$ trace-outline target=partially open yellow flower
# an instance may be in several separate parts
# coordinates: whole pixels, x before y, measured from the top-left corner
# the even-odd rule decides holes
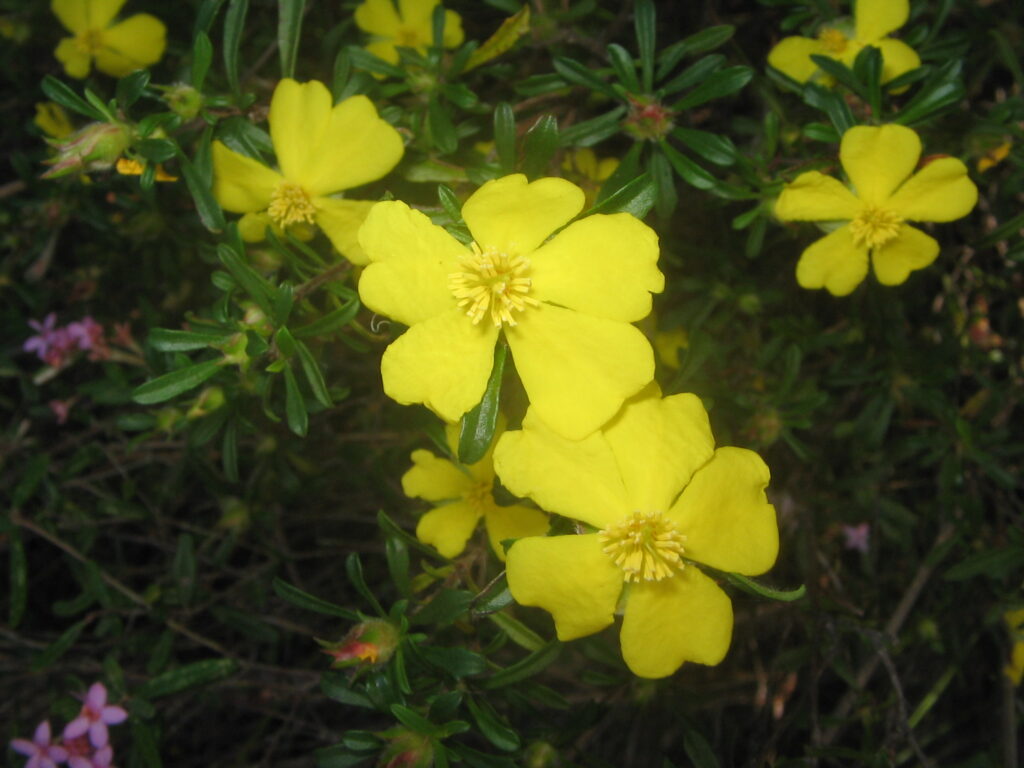
[[[598,158],[594,151],[588,147],[571,150],[565,154],[562,164],[562,169],[585,190],[586,198],[586,207],[590,209],[595,203],[601,186],[614,172],[620,164],[619,159],[614,157]]]
[[[484,519],[490,544],[500,559],[505,560],[502,540],[543,535],[549,529],[548,516],[538,510],[520,505],[498,506],[494,500],[492,490],[495,475],[493,465],[493,445],[479,462],[466,466],[441,458],[426,450],[416,450],[410,455],[414,465],[402,478],[403,492],[410,497],[418,497],[433,502],[444,502],[420,518],[415,534],[420,540],[435,547],[444,557],[453,558],[461,553],[480,519]],[[446,437],[453,456],[457,455],[458,425],[448,425]]]
[[[465,202],[462,213],[475,242],[467,247],[419,212],[396,200],[376,204],[360,232],[360,241],[371,262],[360,279],[359,292],[365,306],[411,327],[384,352],[381,368],[385,393],[402,404],[423,403],[451,423],[480,401],[492,368],[494,343],[504,334],[533,409],[556,431],[572,439],[584,438],[614,416],[623,402],[654,378],[653,352],[645,336],[631,324],[650,313],[652,292],[661,292],[665,280],[657,267],[658,244],[655,232],[630,214],[592,215],[565,226],[583,207],[584,193],[576,186],[560,178],[543,178],[530,183],[520,173],[486,183]],[[546,243],[550,233],[566,226]]]
[[[62,39],[55,50],[55,56],[62,63],[67,74],[72,77],[83,78],[88,75],[94,59],[97,70],[116,77],[122,77],[137,69],[145,68],[159,61],[165,49],[165,24],[150,14],[137,14],[115,24],[111,24],[126,0],[51,0],[51,8],[65,28],[72,32],[74,36]]]
[[[769,479],[769,469],[753,451],[731,447],[715,449],[707,415],[698,397],[688,393],[662,398],[655,384],[636,397],[602,430],[577,443],[556,435],[529,411],[520,431],[506,432],[495,449],[495,468],[504,485],[515,494],[532,498],[544,509],[581,521],[597,530],[588,534],[519,539],[509,550],[506,565],[509,588],[517,603],[543,608],[553,615],[558,638],[565,641],[592,634],[612,624],[618,606],[622,607],[621,647],[625,662],[636,675],[651,678],[670,676],[685,660],[712,665],[721,661],[730,646],[733,618],[730,598],[694,563],[702,563],[723,571],[754,575],[768,571],[777,557],[778,533],[774,509],[763,493]]]
[[[396,46],[407,47],[424,53],[433,42],[432,21],[433,10],[441,0],[399,0],[397,11],[392,0],[366,0],[355,10],[355,20],[360,29],[374,36],[374,40],[365,47],[367,51],[392,64],[400,61]],[[461,44],[464,38],[460,16],[452,10],[446,10],[443,37],[444,48],[454,48]]]
[[[910,272],[930,265],[938,255],[939,245],[932,237],[909,225],[909,221],[948,222],[968,215],[977,201],[977,189],[967,176],[967,166],[954,157],[939,157],[914,173],[921,154],[921,141],[914,131],[898,124],[875,127],[857,126],[843,134],[839,157],[851,186],[816,171],[806,172],[786,186],[775,205],[775,215],[781,220],[819,221],[840,224],[826,236],[805,249],[797,266],[797,279],[802,288],[825,288],[835,296],[849,295],[867,274],[869,255],[877,280],[886,286],[904,283]]]
[[[73,133],[74,129],[66,112],[58,103],[48,102],[35,103],[36,114],[33,123],[51,138],[62,139]]]
[[[280,172],[233,151],[217,140],[213,143],[214,195],[226,211],[247,214],[240,227],[247,240],[261,239],[267,222],[283,230],[319,225],[338,251],[355,264],[367,262],[358,242],[356,233],[375,201],[337,199],[328,195],[373,181],[386,175],[401,159],[404,149],[401,137],[391,125],[379,117],[373,103],[363,95],[353,96],[333,106],[330,91],[318,80],[301,84],[289,78],[278,83],[272,98],[269,115],[270,133]]]
[[[768,64],[801,83],[817,77],[827,80],[810,55],[821,55],[838,60],[851,67],[859,52],[868,45],[879,48],[883,58],[881,82],[885,83],[921,65],[917,53],[904,42],[886,36],[906,23],[909,15],[909,0],[855,0],[854,21],[852,26],[842,23],[823,27],[816,38],[786,37],[773,47],[768,56]]]

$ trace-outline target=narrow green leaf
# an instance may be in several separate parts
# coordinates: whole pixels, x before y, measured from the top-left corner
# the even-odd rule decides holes
[[[620,94],[610,85],[595,75],[592,69],[573,59],[559,56],[554,58],[553,63],[555,71],[570,83],[582,86],[590,90],[604,95],[616,100],[620,99]]]
[[[296,348],[302,368],[311,391],[317,401],[326,408],[331,408],[334,404],[319,366],[309,348],[302,341],[295,341]]]
[[[509,638],[518,645],[528,651],[538,651],[544,646],[545,642],[541,637],[517,620],[505,613],[491,613],[486,617],[503,630]]]
[[[281,78],[294,78],[295,66],[298,50],[305,4],[305,0],[278,0],[279,13],[277,35],[281,66]]]
[[[224,0],[202,0],[196,15],[192,32],[193,38],[201,32],[208,34],[216,15],[223,4]]]
[[[608,46],[607,51],[610,62],[614,71],[620,82],[629,92],[638,94],[647,89],[642,89],[639,81],[635,64],[632,55],[621,46],[613,43]]]
[[[680,127],[672,131],[672,136],[680,140],[693,151],[701,157],[717,165],[724,166],[731,166],[737,159],[737,149],[731,140],[726,136],[722,136],[702,130]]]
[[[414,732],[425,735],[432,735],[437,731],[437,727],[425,718],[409,708],[399,704],[392,704],[390,708],[393,715],[404,725]]]
[[[718,184],[718,180],[706,170],[672,147],[666,142],[662,142],[660,146],[672,167],[681,178],[695,188],[707,190],[713,188]]]
[[[14,488],[11,499],[12,506],[17,509],[23,507],[28,500],[32,497],[48,472],[51,457],[46,453],[38,453],[28,459],[27,465],[21,470],[19,479]]]
[[[244,262],[240,255],[229,245],[222,243],[217,248],[218,257],[234,278],[265,313],[272,316],[274,307],[275,289],[250,266]]]
[[[803,93],[803,100],[810,106],[826,113],[840,136],[856,123],[849,107],[841,96],[819,85],[813,83],[809,83],[804,86]]]
[[[502,174],[508,174],[513,172],[516,166],[516,128],[515,117],[511,107],[507,102],[502,102],[497,105],[494,114],[494,133],[495,147]]]
[[[183,604],[189,605],[196,586],[196,575],[197,569],[196,565],[194,540],[189,533],[181,533],[178,538],[178,543],[172,563],[171,573],[178,590],[179,596]]]
[[[89,619],[83,619],[68,628],[51,644],[34,657],[30,666],[33,671],[40,671],[51,666],[71,648],[87,624]]]
[[[753,78],[753,69],[743,66],[736,66],[717,71],[710,75],[684,97],[673,105],[673,109],[679,111],[695,107],[717,98],[721,98],[736,92],[745,86]]]
[[[415,549],[423,554],[442,561],[447,560],[434,548],[424,544],[411,534],[404,530],[385,513],[382,510],[378,512],[377,518],[378,524],[384,534],[398,537],[410,547]]]
[[[484,592],[476,595],[473,600],[472,614],[477,617],[500,611],[514,602],[510,593],[505,575],[503,574]]]
[[[115,93],[118,104],[121,110],[126,110],[137,101],[149,84],[150,76],[148,70],[143,69],[134,71],[118,80]]]
[[[312,595],[286,582],[279,578],[275,577],[272,582],[272,588],[279,597],[301,609],[308,610],[321,614],[343,618],[348,621],[357,622],[362,619],[358,613]]]
[[[893,121],[905,125],[914,125],[935,116],[944,110],[958,103],[963,99],[965,92],[964,86],[958,75],[945,80],[933,79],[925,83],[913,99],[894,115]]]
[[[297,339],[328,335],[350,323],[358,313],[361,306],[358,297],[354,297],[339,308],[308,324],[293,331],[293,336]]]
[[[42,90],[48,98],[66,108],[83,115],[93,120],[100,121],[105,119],[103,112],[97,109],[79,96],[67,85],[51,75],[46,75],[41,84]]]
[[[643,219],[654,206],[656,199],[656,191],[654,182],[650,175],[646,173],[634,179],[607,197],[587,211],[586,215],[597,213],[608,214],[618,212],[627,212],[638,218]]]
[[[542,115],[527,132],[524,139],[523,162],[523,171],[528,178],[532,179],[545,175],[559,142],[557,120],[551,115]]]
[[[244,32],[245,22],[249,4],[248,0],[230,0],[225,16],[223,37],[225,74],[230,88],[236,99],[240,94],[239,71],[239,51]]]
[[[725,63],[726,59],[722,54],[711,54],[700,59],[659,89],[657,93],[666,96],[689,88],[702,82]]]
[[[660,81],[670,73],[682,58],[712,50],[727,42],[734,34],[735,28],[730,25],[719,25],[704,29],[663,49],[658,57],[658,66],[655,79]]]
[[[200,31],[196,34],[193,44],[190,79],[191,85],[198,90],[202,89],[212,61],[213,53],[213,45],[206,31]]]
[[[881,52],[878,47],[871,45],[863,48],[854,60],[853,71],[858,80],[863,84],[867,100],[872,109],[872,114],[881,115],[881,81],[883,66],[883,60]]]
[[[483,458],[492,443],[500,412],[500,394],[507,352],[505,343],[498,343],[495,348],[492,369],[484,394],[480,402],[463,416],[460,427],[458,453],[459,461],[465,465],[475,464]]]
[[[195,388],[215,375],[223,365],[223,359],[217,359],[194,364],[168,373],[142,384],[133,391],[132,398],[137,404],[148,405],[163,402]]]
[[[178,159],[182,175],[196,207],[196,211],[203,225],[210,231],[214,233],[220,233],[225,229],[225,222],[223,213],[212,192],[212,183],[201,170],[201,166],[207,163],[210,152],[210,135],[208,130],[197,146],[195,164],[183,154],[178,155]]]
[[[452,189],[444,184],[438,184],[437,190],[439,201],[451,221],[456,224],[462,222],[461,208],[461,204],[458,198]]]
[[[684,749],[694,768],[719,768],[719,763],[717,757],[705,738],[697,731],[691,728],[686,727],[683,735]]]
[[[465,590],[443,589],[436,595],[418,612],[412,618],[412,622],[418,624],[430,624],[441,626],[450,624],[468,611],[473,599],[472,593]]]
[[[482,698],[478,700],[472,696],[467,696],[466,701],[469,710],[481,733],[497,748],[509,752],[519,749],[521,744],[518,734],[514,730],[504,723],[488,702]]]
[[[434,147],[442,154],[450,154],[458,148],[458,139],[449,109],[439,99],[433,98],[428,105],[428,123]]]
[[[297,435],[305,437],[308,431],[308,412],[291,365],[286,365],[283,370],[285,381],[285,408],[286,418],[289,428]]]
[[[163,674],[146,682],[136,690],[135,695],[151,700],[215,682],[230,676],[237,672],[238,664],[232,659],[209,659],[188,664]]]
[[[460,647],[444,648],[422,645],[415,646],[417,654],[428,663],[441,669],[453,677],[460,678],[483,674],[487,668],[487,663],[485,658],[479,654]]]
[[[386,615],[386,613],[373,593],[367,585],[363,575],[361,560],[356,552],[348,555],[345,563],[347,575],[350,583],[381,617]]]
[[[555,661],[559,655],[562,647],[560,642],[553,640],[548,644],[516,663],[499,671],[483,682],[482,687],[486,689],[495,689],[521,681],[538,673]]]
[[[150,333],[147,339],[147,343],[156,350],[163,352],[183,352],[212,347],[216,347],[224,342],[234,334],[230,331],[189,331],[158,328],[154,328]]]
[[[656,12],[654,3],[650,0],[637,0],[634,12],[634,21],[636,36],[640,58],[644,92],[648,93],[652,90],[654,81],[654,70],[656,42]]]
[[[982,575],[994,579],[1002,579],[1024,564],[1024,547],[1017,545],[1011,545],[1003,548],[987,550],[972,554],[950,568],[944,575],[944,579],[948,581],[961,581]]]
[[[9,583],[9,595],[8,622],[12,630],[17,627],[24,615],[27,598],[27,560],[23,542],[18,528],[13,528],[8,535]]]
[[[409,573],[409,558],[408,547],[402,538],[390,535],[385,542],[385,552],[390,576],[396,588],[403,597],[410,598],[412,594],[412,588]]]
[[[791,602],[802,598],[806,593],[806,586],[802,584],[799,588],[792,590],[780,590],[768,587],[739,574],[726,572],[725,576],[730,583],[749,593],[770,599],[785,602]]]
[[[518,39],[529,32],[530,22],[530,6],[525,4],[512,15],[504,20],[496,32],[491,35],[483,44],[471,53],[462,71],[468,71],[481,65],[501,55],[511,48]]]
[[[354,67],[373,73],[398,78],[405,78],[405,71],[399,67],[391,64],[357,46],[350,46],[345,49]]]
[[[570,146],[585,147],[591,146],[619,132],[621,125],[621,118],[626,112],[626,106],[619,106],[608,112],[591,119],[575,124],[561,131],[559,140],[562,147]]]
[[[238,422],[237,418],[231,418],[227,423],[224,432],[222,447],[222,466],[226,479],[230,482],[239,482],[238,455]]]

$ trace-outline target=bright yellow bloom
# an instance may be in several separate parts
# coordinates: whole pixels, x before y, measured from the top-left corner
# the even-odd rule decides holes
[[[882,83],[887,82],[921,65],[917,53],[904,42],[885,36],[903,25],[909,17],[909,0],[854,0],[855,4],[853,25],[839,24],[823,27],[816,38],[786,37],[773,47],[768,56],[768,63],[802,84],[818,76],[828,82],[810,56],[821,55],[838,60],[851,67],[859,52],[866,46],[873,46],[879,49],[883,58]]]
[[[491,547],[501,560],[505,559],[501,541],[545,534],[549,526],[547,515],[535,509],[520,505],[500,506],[495,503],[492,491],[494,478],[493,446],[478,463],[466,466],[438,457],[426,450],[415,450],[410,457],[414,465],[402,478],[403,491],[408,496],[444,503],[422,516],[417,526],[416,535],[422,541],[433,546],[445,557],[452,558],[461,553],[480,519],[484,519]],[[454,457],[457,453],[459,427],[450,424],[446,430],[448,445]],[[504,429],[501,424],[496,436]]]
[[[393,0],[366,0],[355,10],[355,21],[359,28],[375,37],[366,47],[367,51],[392,64],[400,61],[396,46],[412,48],[423,54],[433,42],[432,21],[433,10],[441,0],[398,0],[397,12]],[[443,37],[444,48],[453,48],[460,45],[464,38],[460,16],[452,10],[446,10]]]
[[[784,221],[846,222],[804,250],[797,267],[797,279],[802,288],[825,288],[835,296],[849,295],[867,274],[869,253],[877,280],[886,286],[904,283],[910,272],[930,265],[938,255],[939,245],[932,237],[909,225],[908,221],[947,222],[966,216],[977,202],[977,189],[967,176],[967,167],[955,157],[940,157],[914,172],[921,154],[921,142],[915,131],[897,124],[878,127],[853,127],[842,136],[839,157],[851,186],[816,171],[806,172],[787,185],[775,204],[775,216]]]
[[[661,292],[665,280],[657,267],[658,244],[655,232],[630,214],[593,215],[564,226],[581,211],[585,194],[576,186],[560,178],[543,178],[530,183],[520,173],[487,182],[465,202],[462,213],[475,242],[467,247],[419,212],[396,200],[376,204],[360,232],[360,241],[371,262],[360,279],[359,292],[365,306],[411,327],[384,352],[381,368],[385,393],[402,404],[423,403],[451,423],[481,401],[492,366],[494,345],[502,333],[508,342],[520,378],[536,413],[552,428],[571,439],[584,438],[614,416],[623,402],[653,379],[653,352],[645,336],[631,324],[650,313],[652,292]],[[550,233],[566,227],[545,243]]]
[[[273,170],[253,159],[234,152],[219,141],[213,142],[214,195],[226,211],[247,214],[240,226],[247,240],[261,239],[267,222],[282,230],[294,227],[300,229],[315,224],[324,231],[336,249],[354,263],[361,264],[367,260],[357,241],[358,230],[374,202],[333,198],[327,195],[373,181],[386,175],[401,159],[404,149],[401,137],[391,125],[379,117],[373,103],[363,95],[353,96],[332,106],[331,92],[318,80],[301,84],[289,78],[278,83],[272,98],[269,115],[270,134],[281,172]]]
[[[1010,663],[1004,668],[1004,672],[1015,685],[1019,685],[1024,677],[1024,607],[1006,613],[1003,617],[1011,636],[1012,644]]]
[[[552,432],[529,410],[521,431],[505,433],[495,449],[495,468],[503,484],[515,494],[532,498],[544,509],[581,521],[597,531],[576,535],[519,539],[508,551],[506,568],[510,591],[519,604],[541,607],[553,615],[558,638],[565,641],[595,633],[612,624],[618,606],[622,606],[621,648],[625,662],[637,676],[655,678],[671,675],[685,660],[712,665],[722,660],[731,642],[733,616],[730,598],[693,563],[702,563],[723,571],[754,575],[768,571],[777,557],[778,535],[775,512],[764,496],[770,471],[753,451],[730,447],[715,449],[707,415],[698,397],[688,393],[665,398],[653,384],[627,404],[604,429],[579,442],[568,441]]]
[[[620,164],[619,159],[612,157],[599,159],[592,149],[586,147],[572,150],[565,155],[562,164],[562,169],[585,190],[586,198],[586,207],[590,209],[594,204],[601,186],[612,174]]]
[[[150,14],[137,14],[115,24],[111,24],[126,0],[51,0],[51,9],[63,25],[73,36],[62,39],[55,50],[55,56],[62,63],[67,74],[72,77],[83,78],[88,75],[94,59],[97,70],[116,77],[122,77],[135,70],[145,68],[159,61],[165,49],[165,24]]]

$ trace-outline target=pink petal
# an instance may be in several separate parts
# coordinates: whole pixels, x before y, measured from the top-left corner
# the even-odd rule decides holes
[[[76,755],[77,756],[72,756],[67,760],[69,768],[94,768],[92,760]]]
[[[109,725],[114,725],[122,723],[127,719],[128,715],[127,711],[121,707],[117,706],[106,706],[102,711],[101,715],[102,721]]]
[[[63,739],[68,740],[73,739],[81,736],[89,730],[90,720],[86,715],[80,715],[65,726],[63,733]]]
[[[60,746],[52,745],[47,748],[47,753],[50,758],[58,763],[66,761],[69,754],[67,750]]]
[[[85,700],[86,705],[98,712],[105,706],[107,699],[107,692],[102,683],[96,682],[90,687]],[[68,334],[68,340],[71,340],[70,334]]]
[[[20,754],[27,756],[34,755],[39,752],[39,745],[31,741],[24,739],[18,738],[12,740],[9,744],[12,749]]]
[[[89,728],[89,738],[91,743],[94,747],[99,748],[106,746],[109,740],[109,734],[107,726],[102,720],[96,720]]]
[[[34,733],[33,739],[36,744],[43,745],[48,745],[51,740],[51,727],[48,720],[45,720],[39,723]]]
[[[108,768],[112,762],[113,752],[112,748],[108,745],[98,750],[97,750],[93,757],[93,765],[97,768]]]

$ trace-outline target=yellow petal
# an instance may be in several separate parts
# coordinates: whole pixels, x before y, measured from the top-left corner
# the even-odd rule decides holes
[[[517,496],[530,498],[545,510],[581,521],[600,529],[613,524],[632,510],[611,448],[599,432],[579,441],[570,441],[555,433],[537,417],[532,406],[523,422],[523,430],[505,432],[498,441],[494,454],[494,468],[503,485]]]
[[[273,192],[278,184],[283,180],[279,174],[254,159],[242,155],[231,150],[219,141],[212,143],[212,154],[214,174],[213,192],[218,202],[225,210],[236,213],[247,213],[265,210],[268,206]]]
[[[124,5],[125,0],[51,0],[51,9],[65,27],[76,34],[89,30],[98,30],[106,28]]]
[[[250,212],[245,214],[239,219],[238,224],[239,233],[244,242],[260,242],[264,240],[266,236],[266,230],[268,226],[273,226],[269,216],[266,212]]]
[[[810,171],[800,175],[792,182],[786,185],[775,204],[774,211],[776,217],[783,221],[799,220],[808,221],[823,221],[852,220],[861,208],[861,203],[840,181],[817,171]]]
[[[489,322],[473,325],[460,309],[453,309],[414,325],[388,347],[382,358],[381,371],[385,394],[402,404],[422,403],[447,421],[456,421],[482,398],[493,363],[493,351],[498,332]]]
[[[459,498],[473,485],[470,477],[449,460],[438,457],[429,451],[420,449],[410,454],[413,465],[401,478],[403,492],[410,498],[417,497],[434,502]]]
[[[593,317],[571,310],[547,304],[521,312],[519,324],[505,331],[519,375],[530,401],[538,416],[556,432],[572,440],[581,439],[602,426],[618,411],[624,400],[632,396],[652,380],[654,372],[653,350],[645,336],[635,327],[623,322]]]
[[[35,103],[36,115],[33,122],[45,133],[54,138],[63,138],[71,134],[74,129],[66,112],[59,104],[48,102]]]
[[[505,506],[490,505],[485,512],[485,519],[488,536],[492,549],[501,561],[505,561],[505,554],[501,542],[505,540],[545,535],[549,528],[549,519],[547,515],[535,509],[519,505]]]
[[[287,77],[278,83],[273,94],[268,118],[270,134],[279,166],[284,177],[290,181],[304,187],[310,194],[320,194],[339,190],[320,190],[316,193],[306,183],[306,172],[324,160],[317,152],[326,135],[331,116],[332,98],[327,88],[319,80],[300,83]],[[339,143],[344,140],[342,136],[334,135],[331,140]]]
[[[88,53],[83,52],[74,38],[70,37],[61,39],[53,54],[62,64],[68,76],[83,80],[88,74],[91,68],[92,58]]]
[[[713,458],[696,472],[669,513],[685,536],[684,556],[723,571],[752,575],[764,573],[774,565],[778,551],[778,529],[774,507],[767,501],[765,490],[770,478],[768,467],[756,453],[742,448],[724,447],[715,451]]]
[[[616,458],[616,462],[625,485],[631,509],[642,511],[663,511],[669,507],[697,469],[711,458],[714,451],[714,441],[706,412],[699,398],[692,394],[680,394],[663,398],[657,385],[643,389],[642,395],[627,402],[623,409],[602,431]]]
[[[686,661],[710,665],[718,664],[727,652],[731,641],[733,614],[730,599],[713,581],[694,567],[688,567],[672,577],[658,582],[641,582],[630,585],[621,632],[621,647],[624,660],[634,674],[647,678],[661,678],[672,674]]]
[[[846,225],[820,239],[805,249],[799,260],[796,271],[797,281],[804,288],[815,289],[824,287],[835,296],[844,296],[849,294],[863,281],[868,269],[868,249],[856,245],[851,237],[849,225]]]
[[[397,130],[379,116],[373,104],[366,96],[356,95],[341,101],[331,109],[325,132],[310,146],[314,148],[309,154],[309,163],[298,180],[313,195],[326,194],[359,186],[383,177],[397,165],[404,152],[403,140]]]
[[[920,66],[921,62],[917,53],[908,45],[902,41],[891,38],[884,38],[872,44],[880,49],[883,57],[883,69],[881,82],[886,83]],[[895,89],[895,93],[902,93],[905,89]]]
[[[773,47],[768,56],[768,64],[800,83],[807,82],[818,70],[818,66],[810,58],[811,54],[820,55],[827,55],[824,45],[817,39],[793,36],[785,38]]]
[[[137,14],[103,31],[102,36],[103,45],[96,53],[96,66],[98,70],[116,77],[122,77],[138,69],[142,69],[159,61],[163,54],[166,44],[166,29],[164,24],[157,18],[148,14]]]
[[[423,515],[417,524],[416,535],[419,540],[435,547],[444,557],[454,558],[464,550],[466,542],[473,532],[480,517],[480,511],[474,506],[464,501],[457,501],[436,508]]]
[[[352,200],[320,197],[313,200],[317,210],[314,219],[330,240],[335,249],[353,264],[364,265],[369,263],[369,259],[359,243],[358,233],[369,212],[377,202],[373,201]]]
[[[541,178],[529,184],[523,174],[515,174],[486,182],[464,204],[462,214],[477,243],[484,248],[490,247],[511,255],[527,255],[537,248],[554,230],[564,225],[582,210],[585,195],[580,188],[563,179],[555,178]]]
[[[593,215],[572,223],[531,255],[531,296],[594,316],[629,322],[640,320],[651,312],[651,292],[662,292],[665,280],[657,265],[659,252],[657,235],[650,227],[627,213]]]
[[[371,34],[392,38],[396,37],[400,26],[400,21],[394,5],[393,0],[366,0],[355,9],[354,19],[360,29]]]
[[[459,256],[468,252],[466,248],[440,227],[432,223],[428,217],[399,201],[380,202],[372,208],[359,232],[359,242],[371,262],[358,281],[361,301],[372,310],[409,326],[457,307],[456,301],[448,287],[448,275],[457,269]]]
[[[944,157],[932,161],[906,181],[887,202],[886,207],[904,218],[915,221],[940,222],[949,222],[967,215],[974,207],[978,198],[978,189],[970,179],[966,167],[958,158]]]
[[[872,256],[872,265],[878,281],[884,285],[897,285],[905,282],[910,272],[930,265],[936,258],[940,250],[937,242],[928,235],[913,227],[904,225],[896,239],[873,251]]]
[[[370,43],[364,46],[365,50],[377,57],[391,64],[397,64],[400,58],[394,43],[390,40],[378,40]],[[373,72],[375,78],[383,79],[384,75]]]
[[[856,36],[857,40],[863,43],[873,43],[905,24],[909,16],[909,0],[856,0],[855,11]]]
[[[867,204],[882,204],[913,171],[920,157],[921,147],[920,139],[914,131],[901,125],[888,124],[879,127],[857,126],[850,129],[843,135],[840,148],[840,157],[843,167],[851,181],[858,197]]]
[[[454,48],[462,44],[464,40],[464,34],[459,14],[451,10],[445,10],[445,25],[443,29],[443,35],[442,40],[444,48]]]
[[[439,0],[398,0],[399,14],[405,25],[423,31],[426,39],[430,39],[431,21],[434,7],[438,5]]]
[[[549,537],[533,537],[520,540],[514,544],[507,555],[506,570],[510,592],[515,600],[522,605],[542,607],[554,617],[558,639],[567,641],[595,633],[610,625],[623,582],[623,574],[602,551],[597,534]]]
[[[1024,677],[1024,642],[1017,642],[1012,647],[1010,663],[1004,669],[1005,673],[1014,685],[1019,685]]]

